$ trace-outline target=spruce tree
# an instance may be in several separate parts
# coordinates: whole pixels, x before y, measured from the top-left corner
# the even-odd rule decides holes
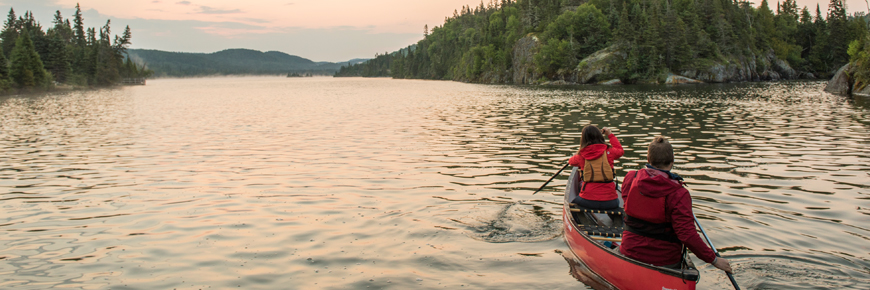
[[[19,34],[19,26],[17,17],[15,13],[14,9],[10,8],[7,20],[4,23],[4,28],[0,36],[0,41],[2,41],[2,50],[7,53],[3,56],[8,59],[13,48],[18,38]]]
[[[45,59],[44,64],[47,70],[53,74],[54,80],[60,83],[65,83],[70,72],[69,52],[68,52],[66,44],[60,34],[53,34],[49,41],[49,53],[47,58]]]
[[[47,76],[42,62],[39,55],[36,51],[28,33],[24,30],[19,37],[11,54],[11,67],[10,76],[16,88],[29,88],[46,86],[48,83]]]
[[[83,22],[83,18],[79,4],[76,4],[76,10],[74,15],[74,19],[73,34],[74,44],[79,47],[84,47],[87,41],[86,38],[85,30]]]
[[[11,80],[9,75],[9,71],[8,62],[2,50],[2,47],[0,47],[0,92],[8,91],[11,87]]]

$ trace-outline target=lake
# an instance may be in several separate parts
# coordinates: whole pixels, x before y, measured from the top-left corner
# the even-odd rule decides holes
[[[29,289],[68,288],[87,289],[561,289],[584,288],[565,257],[570,253],[562,237],[561,208],[568,173],[563,173],[539,194],[532,195],[578,148],[581,128],[588,124],[611,127],[627,151],[617,164],[617,177],[644,165],[647,142],[657,135],[669,136],[677,151],[675,171],[685,177],[693,198],[694,210],[715,245],[731,262],[742,289],[870,289],[870,100],[822,93],[824,82],[790,82],[685,86],[622,86],[534,87],[483,85],[436,81],[346,78],[223,77],[216,78],[148,80],[148,86],[0,98],[0,288]],[[730,283],[723,273],[695,258],[702,276],[698,289],[730,289]]]

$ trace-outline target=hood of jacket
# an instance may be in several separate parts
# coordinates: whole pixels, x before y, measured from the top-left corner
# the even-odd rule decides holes
[[[593,160],[598,158],[607,151],[608,147],[604,144],[593,144],[585,147],[580,151],[580,154],[584,160]]]
[[[658,170],[649,168],[639,169],[638,174],[634,183],[640,190],[641,194],[655,198],[663,197],[673,193],[683,188],[682,184],[677,180],[673,179],[665,172]],[[644,173],[642,175],[640,171]]]

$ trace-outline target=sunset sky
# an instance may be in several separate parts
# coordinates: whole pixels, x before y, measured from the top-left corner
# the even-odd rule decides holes
[[[189,52],[213,52],[230,48],[247,48],[265,51],[275,50],[319,61],[344,61],[355,58],[372,58],[374,54],[397,50],[422,39],[424,25],[440,26],[445,18],[464,5],[479,5],[481,0],[440,0],[418,1],[380,0],[255,0],[242,1],[217,0],[0,0],[0,12],[7,14],[11,6],[18,15],[31,10],[44,27],[50,26],[54,12],[59,9],[65,18],[72,17],[76,3],[80,3],[87,27],[103,26],[108,18],[112,20],[113,33],[120,33],[127,24],[131,27],[133,34],[133,48],[139,48]],[[847,0],[848,12],[868,11],[865,0]],[[828,0],[796,0],[799,6],[809,6],[813,12],[817,3],[821,4],[822,12],[826,12]],[[775,1],[770,1],[771,8],[775,9]]]

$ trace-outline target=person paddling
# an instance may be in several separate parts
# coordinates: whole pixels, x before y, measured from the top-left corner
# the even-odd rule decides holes
[[[671,172],[674,162],[673,146],[662,135],[654,139],[648,148],[646,168],[628,172],[624,180],[622,196],[625,204],[624,229],[622,243],[619,249],[623,255],[652,265],[680,269],[682,254],[682,247],[686,247],[700,259],[728,273],[732,272],[729,261],[716,255],[703,241],[695,229],[691,197],[680,176]]]
[[[578,196],[572,202],[583,207],[593,209],[614,209],[620,206],[616,188],[614,172],[614,161],[623,156],[624,150],[615,135],[607,127],[600,130],[595,126],[588,124],[582,131],[580,148],[577,153],[569,159],[569,165],[579,167],[583,174],[581,188]],[[611,146],[606,145],[604,136],[608,136]]]

